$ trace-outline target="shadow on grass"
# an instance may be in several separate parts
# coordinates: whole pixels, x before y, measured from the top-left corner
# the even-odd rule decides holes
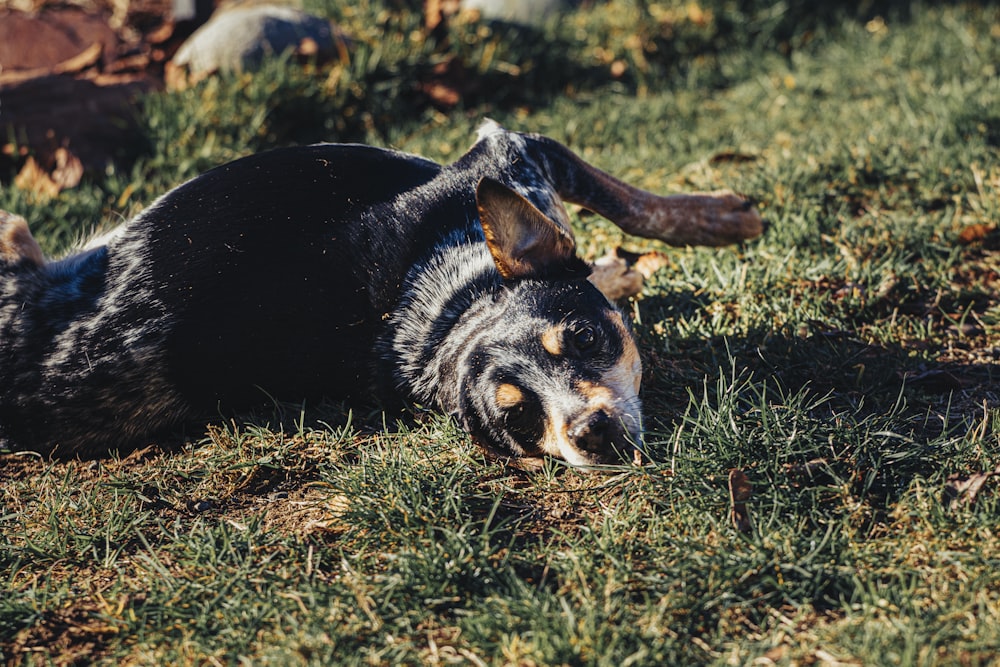
[[[862,341],[853,332],[812,322],[797,335],[760,329],[739,336],[669,340],[667,352],[651,335],[639,344],[647,356],[644,400],[646,427],[653,436],[655,456],[668,461],[684,445],[704,456],[699,464],[720,472],[732,467],[757,468],[776,478],[816,463],[875,507],[886,508],[898,499],[916,477],[940,476],[944,465],[976,468],[985,464],[974,442],[993,426],[990,411],[1000,406],[996,384],[1000,366],[991,348],[984,350],[956,343],[947,355],[920,355],[921,343],[904,344]],[[644,299],[644,309],[673,311],[693,308],[694,299],[683,295]]]

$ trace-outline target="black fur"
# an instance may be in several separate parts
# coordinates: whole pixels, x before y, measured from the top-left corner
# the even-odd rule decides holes
[[[91,455],[141,444],[190,417],[207,417],[260,404],[268,396],[291,400],[367,396],[377,387],[382,399],[433,406],[453,415],[482,445],[503,456],[555,455],[578,465],[614,461],[640,440],[639,359],[621,316],[585,278],[586,266],[575,256],[559,193],[580,188],[567,149],[542,137],[516,134],[488,124],[471,151],[448,167],[403,153],[355,145],[322,145],[274,150],[223,165],[172,190],[102,243],[61,261],[43,264],[12,241],[0,255],[0,445],[62,454]],[[520,227],[522,217],[540,225],[528,232]],[[604,208],[624,206],[612,196]]]

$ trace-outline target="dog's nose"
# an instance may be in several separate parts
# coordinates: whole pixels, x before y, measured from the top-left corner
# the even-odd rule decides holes
[[[567,434],[574,445],[586,451],[597,452],[607,448],[613,435],[614,423],[609,415],[602,410],[584,415],[573,423],[568,430]]]

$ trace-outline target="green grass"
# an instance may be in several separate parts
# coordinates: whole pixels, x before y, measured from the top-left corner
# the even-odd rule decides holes
[[[307,6],[338,19],[357,39],[350,60],[316,69],[276,61],[257,74],[211,79],[191,90],[146,98],[141,116],[149,149],[134,166],[95,175],[51,201],[39,201],[3,183],[0,207],[26,215],[47,252],[59,253],[91,229],[127,218],[171,186],[225,160],[273,146],[319,140],[371,142],[448,160],[463,152],[482,117],[565,141],[593,163],[642,187],[666,193],[727,187],[753,196],[771,225],[766,237],[733,249],[667,249],[671,262],[626,309],[632,315],[645,361],[644,400],[654,465],[587,475],[554,463],[532,474],[487,461],[455,426],[436,414],[385,429],[380,414],[350,414],[335,405],[313,406],[212,427],[179,450],[156,449],[97,461],[48,461],[25,455],[0,454],[0,657],[9,664],[601,664],[999,664],[1000,656],[1000,548],[996,478],[988,479],[974,499],[952,493],[956,482],[1000,465],[1000,413],[995,379],[1000,339],[1000,11],[994,3],[861,3],[861,8],[818,9],[800,2],[610,2],[540,31],[458,22],[444,35],[425,37],[416,13],[381,4],[314,1]],[[456,109],[435,109],[415,83],[449,60],[466,71],[465,99]],[[594,257],[616,244],[648,249],[599,218],[575,214],[582,251]],[[753,485],[750,532],[734,530],[727,482],[731,468],[743,469]]]

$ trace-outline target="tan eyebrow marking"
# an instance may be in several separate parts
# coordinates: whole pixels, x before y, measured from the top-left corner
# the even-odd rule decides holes
[[[562,353],[562,345],[563,335],[565,327],[561,324],[550,327],[543,332],[541,336],[541,342],[544,349],[550,354],[554,356],[560,356]]]
[[[496,402],[499,407],[506,409],[513,407],[524,401],[524,393],[517,386],[507,383],[503,383],[498,386],[495,395]]]

